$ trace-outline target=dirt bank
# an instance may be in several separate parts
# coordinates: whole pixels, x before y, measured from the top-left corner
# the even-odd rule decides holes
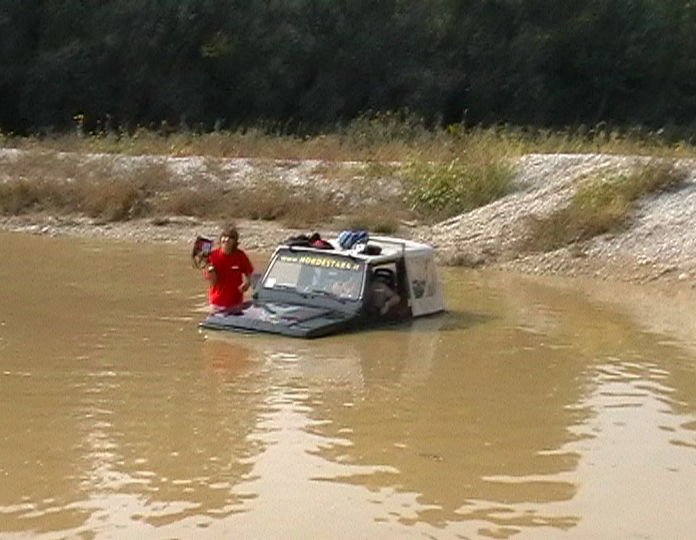
[[[490,267],[510,269],[529,273],[595,277],[642,283],[646,282],[681,283],[691,286],[696,283],[696,160],[682,160],[677,164],[687,172],[687,180],[679,189],[652,195],[638,202],[630,227],[620,232],[607,234],[548,253],[532,254],[519,251],[520,240],[525,234],[529,216],[544,217],[566,205],[583,179],[599,174],[609,175],[627,170],[632,164],[649,162],[650,158],[630,156],[584,155],[554,155],[527,155],[518,162],[515,191],[501,200],[418,232],[419,237],[432,240],[442,251],[459,253],[461,257]]]
[[[682,287],[696,287],[696,160],[678,162],[688,171],[688,180],[680,189],[651,196],[639,202],[632,226],[619,233],[602,235],[591,240],[547,253],[528,254],[519,250],[520,240],[526,232],[529,216],[543,217],[566,205],[580,182],[591,174],[618,172],[647,159],[633,156],[534,154],[518,160],[513,192],[505,197],[486,206],[431,226],[404,224],[397,234],[434,244],[439,250],[441,262],[538,274],[556,274],[645,283],[654,282]],[[82,217],[24,215],[0,218],[0,229],[51,235],[98,236],[130,241],[176,243],[187,249],[195,234],[214,234],[219,223],[180,217],[107,223]],[[273,221],[237,220],[247,250],[267,252],[288,235],[307,231],[291,230]],[[278,164],[278,178],[295,183],[319,183],[333,190],[339,190],[347,184],[345,179],[334,181],[302,173],[310,170],[303,162],[291,163],[285,160]],[[225,160],[233,171],[253,172],[254,160]],[[196,158],[160,158],[171,160],[173,168],[181,170],[196,162]],[[228,182],[245,181],[242,172],[231,172]],[[331,225],[318,229],[325,235],[336,234]],[[269,163],[266,159],[262,164],[267,175]],[[394,183],[393,196],[399,196],[398,187]],[[234,167],[236,161],[243,161],[244,167]]]

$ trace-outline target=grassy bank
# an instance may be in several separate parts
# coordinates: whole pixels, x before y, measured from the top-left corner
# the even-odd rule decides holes
[[[100,133],[18,138],[0,134],[1,146],[24,150],[17,159],[0,161],[0,215],[15,215],[24,213],[81,214],[109,222],[150,216],[154,221],[173,214],[215,219],[233,217],[281,221],[286,226],[301,227],[322,223],[338,227],[365,227],[380,232],[396,232],[403,221],[432,222],[475,209],[510,192],[514,159],[527,153],[593,153],[647,155],[662,158],[695,157],[696,148],[684,142],[669,142],[660,133],[625,133],[598,128],[571,132],[532,131],[512,127],[464,129],[458,126],[430,130],[419,120],[404,114],[384,114],[364,117],[329,134],[301,137],[270,129],[250,129],[226,132],[204,133],[136,130],[132,133]],[[274,177],[273,168],[259,166],[241,187],[231,188],[219,158],[255,158],[259,160],[317,160],[308,173],[319,182],[323,179],[342,185],[339,191],[314,189],[311,184],[294,188]],[[124,168],[122,156],[204,156],[198,167],[183,180],[174,177],[163,161],[143,162]],[[566,215],[556,217],[568,229],[587,227],[570,214],[589,212],[586,202],[576,202]],[[607,193],[577,194],[579,199],[616,199],[611,207],[628,196],[611,187]],[[397,196],[381,195],[376,186],[385,179],[400,186]],[[536,236],[543,237],[542,227],[557,228],[557,224],[537,224]],[[84,153],[107,155],[99,160],[83,158]],[[568,233],[564,238],[580,238],[589,233]],[[597,179],[610,187],[616,184],[612,179]],[[562,239],[549,241],[549,246],[568,241]]]

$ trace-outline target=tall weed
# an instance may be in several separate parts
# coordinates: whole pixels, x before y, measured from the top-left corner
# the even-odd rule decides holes
[[[41,193],[37,186],[32,182],[23,179],[13,182],[0,183],[0,214],[5,215],[17,215],[28,212],[36,208],[41,198]]]
[[[509,125],[488,127],[454,124],[443,126],[427,124],[420,116],[405,110],[389,112],[367,113],[344,125],[336,125],[333,129],[310,135],[294,134],[280,126],[262,125],[205,133],[198,133],[164,126],[156,130],[143,128],[78,135],[74,133],[21,137],[5,134],[0,135],[1,144],[25,149],[112,153],[117,154],[207,155],[217,157],[253,157],[287,159],[314,159],[330,161],[407,161],[423,160],[447,163],[457,156],[467,161],[478,160],[498,161],[504,158],[535,152],[558,153],[592,153],[649,155],[663,157],[696,157],[696,148],[690,140],[672,140],[664,130],[620,129],[602,124],[596,126],[562,130],[532,129]]]
[[[147,214],[147,203],[143,194],[132,181],[111,179],[92,183],[81,183],[79,204],[84,213],[90,217],[102,219],[108,221],[124,221]]]

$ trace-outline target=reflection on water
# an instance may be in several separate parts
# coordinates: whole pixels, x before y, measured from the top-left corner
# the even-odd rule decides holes
[[[696,470],[696,345],[692,296],[668,296],[644,289],[456,270],[444,271],[449,313],[402,326],[311,341],[260,335],[198,333],[197,326],[205,286],[180,250],[165,246],[139,246],[2,234],[3,258],[0,279],[0,536],[78,537],[303,537],[686,538],[696,529],[694,474]]]

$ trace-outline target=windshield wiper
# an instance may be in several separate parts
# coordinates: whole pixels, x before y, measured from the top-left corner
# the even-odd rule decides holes
[[[346,301],[346,299],[336,294],[326,290],[322,289],[311,289],[311,293],[316,295],[330,298],[340,302],[344,304]]]
[[[278,290],[287,290],[296,291],[296,290],[295,286],[287,284],[283,284],[277,283],[271,288]]]
[[[284,284],[275,284],[272,290],[279,290],[286,291],[298,294],[300,296],[305,299],[308,298],[308,294],[306,292],[298,290],[294,285]]]

